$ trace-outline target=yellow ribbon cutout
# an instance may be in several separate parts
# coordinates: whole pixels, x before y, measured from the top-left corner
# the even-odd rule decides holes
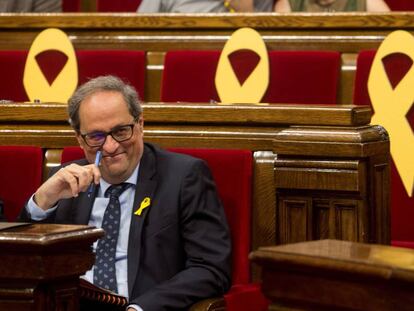
[[[393,32],[386,37],[379,48],[374,59],[371,69],[368,82],[368,90],[375,113],[372,119],[372,123],[382,125],[388,131],[390,138],[391,154],[408,196],[412,196],[414,181],[414,135],[406,116],[414,101],[414,66],[412,66],[405,76],[393,90],[383,66],[382,59],[388,55],[395,53],[403,53],[410,57],[414,61],[414,39],[412,35],[405,31],[398,30]]]
[[[258,32],[250,28],[241,28],[234,32],[230,38],[226,43],[221,53],[215,77],[215,84],[221,102],[227,104],[238,103],[259,104],[268,87],[269,81],[269,63],[267,50],[264,41]],[[241,86],[228,58],[231,53],[243,49],[251,50],[259,55],[260,61],[245,82]]]
[[[134,212],[134,215],[140,216],[143,210],[149,206],[150,206],[151,202],[151,199],[149,197],[145,197],[141,203],[139,208]]]
[[[23,83],[28,96],[31,102],[38,100],[45,102],[49,102],[66,103],[77,87],[78,81],[78,72],[76,55],[72,43],[64,32],[58,29],[53,28],[49,28],[38,34],[32,44],[28,54],[24,70]],[[67,62],[50,86],[34,57],[40,53],[48,50],[56,50],[65,54],[68,58]]]

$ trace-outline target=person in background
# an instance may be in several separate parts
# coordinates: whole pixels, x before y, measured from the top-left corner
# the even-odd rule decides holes
[[[0,0],[0,12],[34,12],[38,13],[43,12],[62,12],[62,0]]]
[[[284,12],[352,12],[357,11],[380,12],[385,12],[390,10],[387,4],[382,0],[277,0],[274,10],[281,13]]]
[[[222,12],[222,13],[229,12],[269,12],[273,11],[273,0],[143,0],[137,11],[137,12],[142,13],[199,13]]]
[[[143,141],[144,118],[136,90],[115,76],[101,76],[93,79],[80,86],[69,100],[68,106],[69,118],[79,144],[85,153],[85,159],[66,164],[53,170],[49,179],[39,187],[27,204],[21,216],[22,220],[58,223],[86,224],[103,228],[107,234],[94,245],[96,260],[94,266],[84,277],[96,285],[118,293],[129,299],[128,311],[136,310],[145,311],[186,310],[193,304],[202,299],[221,295],[229,289],[231,282],[231,248],[230,235],[225,215],[210,172],[204,161],[185,155],[166,151]]]

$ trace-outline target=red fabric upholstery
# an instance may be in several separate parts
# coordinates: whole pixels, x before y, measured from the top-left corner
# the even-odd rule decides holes
[[[411,220],[414,219],[414,197],[411,198],[407,195],[400,177],[393,161],[391,161],[391,236],[393,243],[402,243],[400,246],[414,244],[414,227]],[[368,92],[367,84],[371,67],[376,51],[368,50],[359,52],[357,63],[357,68],[354,87],[354,104],[359,105],[371,105],[371,101]],[[406,71],[407,68],[401,68],[410,64],[406,60],[406,57],[402,54],[392,54],[383,59],[383,63],[389,78],[390,84],[395,85],[401,77],[402,72]],[[411,124],[414,124],[414,114],[408,114],[407,117]]]
[[[141,2],[141,0],[96,0],[96,5],[98,13],[99,12],[136,12]]]
[[[270,74],[269,87],[261,102],[278,103],[330,104],[336,104],[337,89],[340,65],[340,53],[331,51],[269,51],[269,58]],[[220,56],[220,51],[193,51],[170,51],[166,53],[161,90],[161,101],[168,102],[201,102],[220,101],[215,86],[215,78],[216,70]],[[249,69],[253,63],[247,57],[255,57],[254,53],[239,53],[239,59],[230,59],[237,76],[245,76],[243,64],[248,64]]]
[[[86,82],[90,78],[110,74],[117,76],[129,83],[136,88],[141,99],[145,98],[144,90],[146,65],[145,60],[145,51],[113,50],[80,50],[76,52],[78,61],[79,84]]]
[[[29,146],[0,146],[0,197],[4,203],[4,212],[5,216],[8,221],[14,221],[19,214],[25,203],[40,185],[42,180],[42,175],[43,153],[41,148]]]
[[[64,163],[80,159],[85,158],[85,155],[83,150],[78,146],[67,146],[69,147],[64,147],[62,152],[61,159],[61,163]]]
[[[232,256],[233,270],[232,272],[233,284],[247,284],[250,279],[250,264],[248,259],[248,255],[250,251],[251,221],[251,207],[252,167],[252,152],[245,150],[191,149],[178,149],[174,148],[169,150],[190,155],[204,160],[208,163],[217,186],[218,192],[224,207],[231,232],[233,252]]]
[[[161,101],[166,102],[202,102],[207,103],[211,101],[219,101],[218,95],[215,86],[215,74],[220,55],[220,51],[193,51],[170,51],[166,53],[165,58],[161,89]]]
[[[269,302],[264,296],[261,290],[260,284],[254,283],[250,284],[245,284],[233,285],[229,292],[224,295],[226,301],[227,311],[238,311],[242,310],[249,311],[263,311],[268,310]]]
[[[76,52],[78,63],[78,68],[79,84],[83,83],[89,79],[101,75],[113,74],[132,84],[137,90],[141,98],[144,98],[145,70],[145,52],[141,51],[111,50],[81,50]],[[23,80],[24,68],[28,51],[0,51],[0,68],[2,68],[4,73],[0,79],[0,99],[6,99],[14,101],[29,101],[24,89]],[[42,53],[40,60],[44,63],[43,71],[46,77],[54,74],[57,65],[56,58],[59,54],[52,51],[49,55]]]
[[[0,52],[0,67],[3,73],[0,77],[0,99],[11,100],[16,102],[29,101],[27,96],[23,85],[23,81],[24,69],[27,56],[27,51],[8,51],[4,50]]]
[[[414,240],[413,242],[409,241],[401,241],[393,240],[391,244],[392,246],[408,248],[414,249]]]
[[[197,149],[169,148],[170,151],[187,154],[204,160],[208,163],[217,186],[218,192],[224,206],[231,233],[232,239],[233,255],[232,288],[225,296],[228,311],[250,310],[261,311],[267,310],[268,303],[261,292],[260,287],[256,284],[250,284],[250,264],[248,259],[248,255],[250,251],[251,231],[252,176],[253,164],[251,151],[241,150]],[[78,147],[67,147],[63,149],[62,158],[62,163],[83,157],[83,151]]]
[[[410,11],[414,10],[414,1],[412,0],[385,0],[385,1],[388,5],[392,11]]]
[[[270,103],[289,103],[312,104],[336,104],[337,98],[337,90],[340,67],[340,53],[335,51],[269,51],[270,80],[268,89],[262,101]]]
[[[80,12],[81,10],[81,0],[62,0],[62,12]]]

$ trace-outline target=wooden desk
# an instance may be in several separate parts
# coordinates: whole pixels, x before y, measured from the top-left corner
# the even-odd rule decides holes
[[[334,240],[321,240],[280,246],[261,248],[250,255],[251,260],[262,267],[263,289],[265,295],[273,302],[269,310],[370,310],[376,311],[387,310],[413,310],[414,302],[414,251],[407,249]]]
[[[29,310],[44,311],[69,311],[78,310],[79,306],[78,287],[79,277],[92,267],[95,257],[92,251],[92,243],[103,235],[103,230],[85,226],[71,225],[34,224],[28,226],[18,227],[6,230],[0,232],[0,310],[25,311]]]

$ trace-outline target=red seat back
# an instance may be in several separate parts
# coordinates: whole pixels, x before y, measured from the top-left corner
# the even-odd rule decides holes
[[[3,73],[0,77],[0,99],[9,100],[17,102],[29,101],[25,91],[23,84],[23,79],[25,64],[27,56],[27,51],[10,51],[4,50],[0,52],[0,67]]]
[[[170,51],[165,54],[164,66],[161,89],[161,101],[166,102],[200,102],[207,103],[211,101],[219,101],[218,94],[214,84],[217,65],[220,57],[220,51]]]
[[[336,104],[339,75],[341,61],[339,52],[333,51],[269,51],[269,57],[270,75],[269,86],[262,102],[275,103],[325,104]]]
[[[414,219],[414,197],[409,197],[406,192],[399,174],[393,161],[391,161],[391,236],[394,245],[401,245],[405,246],[410,245],[410,242],[414,242],[414,227],[411,220]],[[359,52],[357,63],[357,67],[354,88],[354,105],[370,105],[372,106],[368,91],[367,83],[369,78],[370,71],[375,55],[376,51],[369,50]],[[401,77],[404,70],[409,64],[405,55],[395,53],[390,55],[383,59],[384,68],[387,68],[388,77],[391,84],[398,82]],[[407,114],[407,118],[412,125],[414,124],[414,113]],[[391,106],[394,103],[390,102]]]
[[[250,266],[248,258],[251,244],[251,221],[252,177],[252,155],[251,151],[243,150],[205,149],[193,149],[173,148],[169,151],[187,154],[205,160],[209,166],[217,186],[218,192],[223,204],[231,232],[233,252],[232,254],[233,266],[232,276],[233,284],[247,284],[250,279]],[[84,157],[83,151],[78,147],[67,147],[63,149],[62,158],[62,163]]]
[[[81,10],[81,0],[62,0],[62,12],[66,13],[69,12],[80,12]]]
[[[43,155],[41,147],[23,146],[0,146],[0,198],[4,203],[4,212],[5,216],[8,221],[14,221],[19,214],[25,203],[41,184],[42,178]]]
[[[114,50],[81,50],[76,52],[78,64],[79,85],[94,77],[111,74],[117,76],[135,87],[141,99],[145,98],[144,92],[146,64],[144,51]]]
[[[410,11],[414,10],[414,1],[412,0],[385,0],[385,1],[388,5],[392,11]]]
[[[337,100],[337,90],[340,67],[340,53],[332,51],[269,51],[269,58],[270,76],[268,89],[261,102],[276,103],[330,104],[335,104]],[[161,91],[161,101],[168,102],[202,102],[219,101],[218,95],[215,85],[215,75],[221,51],[193,51],[168,51],[165,57]],[[239,57],[246,58],[241,60],[234,59],[235,71],[239,71],[241,75],[245,75],[243,64],[249,61],[248,54],[239,53]]]
[[[97,12],[136,12],[141,2],[141,0],[121,0],[116,1],[112,0],[96,0],[96,8]]]
[[[81,84],[94,77],[111,74],[119,77],[134,86],[137,90],[141,98],[144,98],[145,72],[145,52],[141,51],[113,50],[81,50],[76,52],[78,64],[78,83]],[[28,52],[26,51],[0,51],[0,66],[3,70],[3,74],[0,83],[0,99],[6,99],[14,101],[28,101],[27,95],[24,89],[23,82],[24,68]],[[56,62],[50,61],[44,69],[45,76],[55,71],[53,67],[56,66]]]

